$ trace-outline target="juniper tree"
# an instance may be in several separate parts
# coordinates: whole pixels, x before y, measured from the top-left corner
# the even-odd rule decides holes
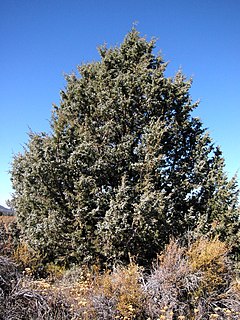
[[[190,230],[209,234],[216,233],[230,241],[239,225],[237,210],[237,193],[236,178],[228,181],[224,172],[224,160],[199,119],[192,116],[192,112],[199,104],[193,103],[189,91],[192,83],[180,71],[173,77],[165,77],[166,64],[160,55],[154,55],[155,40],[148,41],[140,36],[134,28],[126,37],[119,47],[108,48],[104,46],[99,49],[100,61],[81,65],[78,69],[80,76],[73,74],[66,77],[67,84],[66,89],[61,92],[61,101],[59,106],[54,106],[51,122],[52,130],[51,134],[39,133],[31,133],[29,141],[24,152],[14,157],[12,169],[12,180],[15,191],[13,202],[23,234],[33,248],[38,249],[50,260],[62,259],[79,262],[128,260],[129,255],[134,255],[142,263],[149,261],[163,248],[171,236],[185,236]],[[224,228],[218,227],[228,221]]]

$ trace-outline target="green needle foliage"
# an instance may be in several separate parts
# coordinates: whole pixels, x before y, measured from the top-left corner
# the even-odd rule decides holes
[[[148,41],[140,36],[136,29],[132,29],[120,46],[108,49],[104,46],[99,49],[101,61],[82,65],[78,68],[80,78],[74,74],[67,76],[67,89],[61,92],[61,101],[59,106],[54,106],[51,124],[53,133],[30,133],[30,139],[23,154],[15,155],[12,167],[12,180],[15,191],[13,203],[23,235],[31,247],[41,252],[48,261],[88,263],[99,261],[111,264],[115,261],[128,261],[129,257],[135,256],[138,262],[144,264],[152,260],[164,247],[171,237],[186,236],[191,232],[194,236],[203,233],[221,237],[238,247],[239,214],[238,210],[236,177],[229,182],[224,172],[224,160],[219,149],[215,146],[199,119],[192,116],[192,112],[199,104],[192,102],[189,92],[192,83],[180,71],[173,77],[166,77],[165,72],[167,65],[160,55],[154,55],[155,40]]]

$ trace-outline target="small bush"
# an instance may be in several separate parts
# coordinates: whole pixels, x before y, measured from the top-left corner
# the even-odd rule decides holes
[[[26,242],[20,242],[16,249],[13,253],[13,258],[19,266],[23,270],[27,269],[32,275],[39,276],[39,272],[41,274],[45,273],[45,267],[44,267],[41,255],[37,252],[30,248]]]
[[[25,281],[21,277],[17,269],[17,265],[8,258],[4,257],[0,257],[0,319],[9,320],[58,320],[64,320],[73,319],[67,299],[58,292],[38,290],[32,290],[31,286],[31,282],[29,278]]]
[[[6,257],[1,257],[0,255],[0,292],[1,298],[3,298],[11,292],[16,285],[18,281],[19,277],[19,273],[18,273],[16,264]]]
[[[19,230],[16,225],[15,217],[13,216],[0,216],[0,254],[6,256],[11,257],[12,253],[16,247],[16,238],[18,238],[18,232]]]
[[[186,315],[189,317],[193,314],[194,306],[192,300],[195,290],[197,290],[201,277],[199,272],[193,272],[190,267],[187,259],[185,255],[185,249],[179,245],[176,241],[171,240],[170,243],[159,257],[151,273],[147,278],[145,285],[145,289],[147,297],[147,307],[149,316],[156,320],[158,316],[162,316],[162,319],[172,319],[174,317]]]
[[[16,288],[16,289],[6,301],[2,319],[7,320],[13,319],[32,320],[64,320],[73,319],[70,307],[65,297],[55,293],[50,291],[46,294],[32,290],[20,288]]]
[[[190,265],[193,271],[200,271],[203,277],[199,290],[206,291],[211,294],[219,288],[223,288],[229,286],[232,277],[230,265],[230,260],[228,257],[229,250],[226,244],[217,239],[210,240],[203,238],[201,238],[191,245],[187,253],[189,260]]]
[[[94,308],[100,319],[106,313],[105,309],[110,302],[114,306],[115,312],[111,315],[123,319],[140,319],[143,312],[144,293],[142,287],[141,287],[142,271],[136,264],[132,263],[128,265],[130,266],[118,268],[111,273],[107,272],[100,277],[96,279],[96,282],[90,297]]]

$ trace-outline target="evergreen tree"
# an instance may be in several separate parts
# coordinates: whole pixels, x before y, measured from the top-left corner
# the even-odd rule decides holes
[[[146,263],[156,256],[172,236],[184,236],[190,231],[210,234],[215,233],[231,241],[239,224],[237,204],[237,188],[235,179],[228,181],[224,172],[224,161],[218,148],[215,147],[199,119],[192,116],[192,111],[199,105],[192,102],[189,92],[192,83],[180,71],[173,77],[165,77],[166,65],[161,57],[153,54],[155,40],[148,42],[134,28],[126,37],[120,46],[108,49],[104,46],[99,49],[101,61],[83,65],[78,68],[80,77],[73,74],[67,77],[67,89],[61,92],[60,106],[54,106],[51,124],[52,134],[30,134],[30,139],[23,154],[16,155],[12,169],[12,180],[15,191],[13,203],[23,233],[32,247],[40,250],[48,260],[62,260],[83,262],[102,261],[128,260],[129,255],[136,256],[141,263]]]

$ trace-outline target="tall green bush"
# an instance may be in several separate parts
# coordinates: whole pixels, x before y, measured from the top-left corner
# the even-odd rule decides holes
[[[61,101],[59,106],[54,106],[51,122],[52,130],[51,134],[41,133],[30,133],[28,143],[24,152],[15,156],[12,168],[12,179],[14,190],[13,206],[23,233],[31,246],[40,251],[47,260],[53,260],[85,263],[99,260],[111,263],[117,260],[128,260],[129,256],[135,256],[141,264],[148,262],[160,251],[169,240],[170,236],[184,236],[190,231],[197,233],[217,234],[236,244],[239,222],[237,208],[237,194],[236,179],[228,180],[224,172],[224,160],[219,149],[215,147],[209,135],[198,118],[191,114],[198,104],[192,102],[189,92],[192,83],[180,71],[173,77],[166,77],[165,72],[167,65],[160,55],[154,55],[155,40],[148,41],[140,36],[136,29],[132,29],[119,47],[115,47],[108,49],[104,46],[99,49],[100,61],[78,66],[79,78],[74,74],[67,76],[67,85],[65,90],[61,92]]]

